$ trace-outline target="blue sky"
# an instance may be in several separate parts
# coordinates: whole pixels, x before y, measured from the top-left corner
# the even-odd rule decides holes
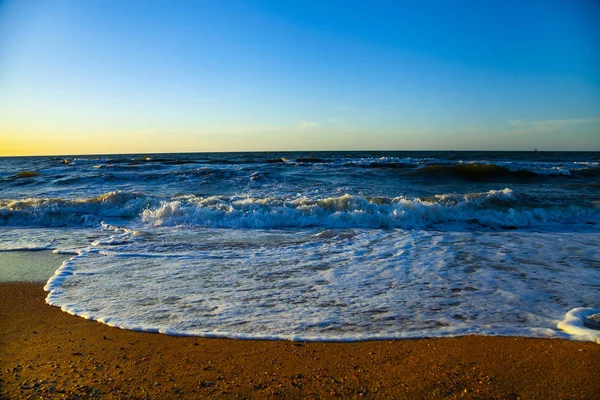
[[[374,1],[111,1],[6,0],[0,3],[0,155],[191,151],[398,149],[571,150],[600,150],[600,4],[595,1]]]

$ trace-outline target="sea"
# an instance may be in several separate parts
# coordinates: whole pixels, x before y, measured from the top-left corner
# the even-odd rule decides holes
[[[249,339],[279,339],[303,341],[347,341],[459,336],[472,334],[559,338],[600,342],[600,335],[585,322],[600,314],[600,152],[479,152],[443,151],[345,152],[289,152],[158,154],[21,157],[0,157],[0,251],[51,251],[67,258],[46,283],[47,302],[66,312],[124,329],[179,335]]]

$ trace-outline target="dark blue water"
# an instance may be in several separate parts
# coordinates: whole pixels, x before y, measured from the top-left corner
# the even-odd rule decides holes
[[[511,195],[485,203],[499,210],[515,210],[538,209],[548,211],[553,215],[564,214],[559,220],[566,223],[579,221],[587,216],[593,222],[600,198],[600,153],[488,152],[286,152],[282,153],[220,153],[39,157],[0,158],[0,224],[13,225],[77,224],[77,214],[86,214],[91,218],[115,217],[136,218],[146,208],[171,199],[192,196],[196,198],[219,197],[226,203],[241,197],[274,201],[279,205],[302,198],[315,201],[348,195],[358,202],[364,201],[368,204],[393,203],[401,199],[451,205],[477,195],[507,189],[511,190]],[[112,193],[106,200],[94,201],[102,204],[94,209],[67,201],[84,201]],[[42,216],[46,205],[56,217],[49,219]],[[130,203],[133,197],[147,201],[137,201],[136,208]],[[187,221],[202,227],[203,221]],[[127,211],[117,209],[127,204]],[[12,204],[16,200],[27,200]]]

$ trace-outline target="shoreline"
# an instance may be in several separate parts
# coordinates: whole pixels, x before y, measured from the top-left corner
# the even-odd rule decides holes
[[[600,346],[594,343],[551,339],[483,336],[342,343],[238,340],[171,336],[122,330],[68,314],[46,304],[42,283],[0,283],[0,398],[39,397],[143,398],[204,397],[227,398],[330,398],[334,397],[415,398],[592,398],[600,392],[600,382],[594,373],[600,369]]]

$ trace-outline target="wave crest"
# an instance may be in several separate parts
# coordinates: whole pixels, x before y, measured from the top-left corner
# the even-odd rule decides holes
[[[163,199],[143,194],[117,191],[86,199],[43,198],[39,199],[0,200],[0,225],[9,226],[98,226],[103,222],[119,225],[121,221],[133,221],[151,226],[180,226],[222,228],[239,228],[264,229],[321,227],[326,228],[402,228],[407,229],[432,227],[440,228],[447,224],[461,223],[473,226],[493,228],[516,228],[538,226],[550,223],[600,223],[600,209],[594,202],[586,206],[541,206],[526,203],[527,198],[518,197],[510,188],[479,193],[455,194],[442,194],[420,198],[396,197],[368,197],[346,194],[335,197],[284,197],[213,196],[203,197],[191,195]]]
[[[321,199],[303,198],[292,199],[278,198],[232,198],[214,197],[202,198],[193,196],[163,203],[156,209],[145,209],[141,217],[145,223],[156,226],[180,226],[234,228],[292,228],[315,227],[340,228],[412,228],[433,226],[451,223],[464,223],[488,227],[509,228],[530,227],[549,222],[562,222],[583,217],[597,217],[597,211],[592,208],[575,207],[548,210],[540,208],[520,207],[518,199],[509,188],[481,193],[440,195],[422,199],[412,199],[403,197],[389,198],[368,198],[346,194],[342,196]]]
[[[6,200],[0,201],[0,225],[25,226],[99,226],[104,219],[128,219],[138,216],[145,207],[149,205],[150,198],[137,193],[130,193],[119,191],[114,191],[95,197],[83,199],[38,198],[32,199]]]

